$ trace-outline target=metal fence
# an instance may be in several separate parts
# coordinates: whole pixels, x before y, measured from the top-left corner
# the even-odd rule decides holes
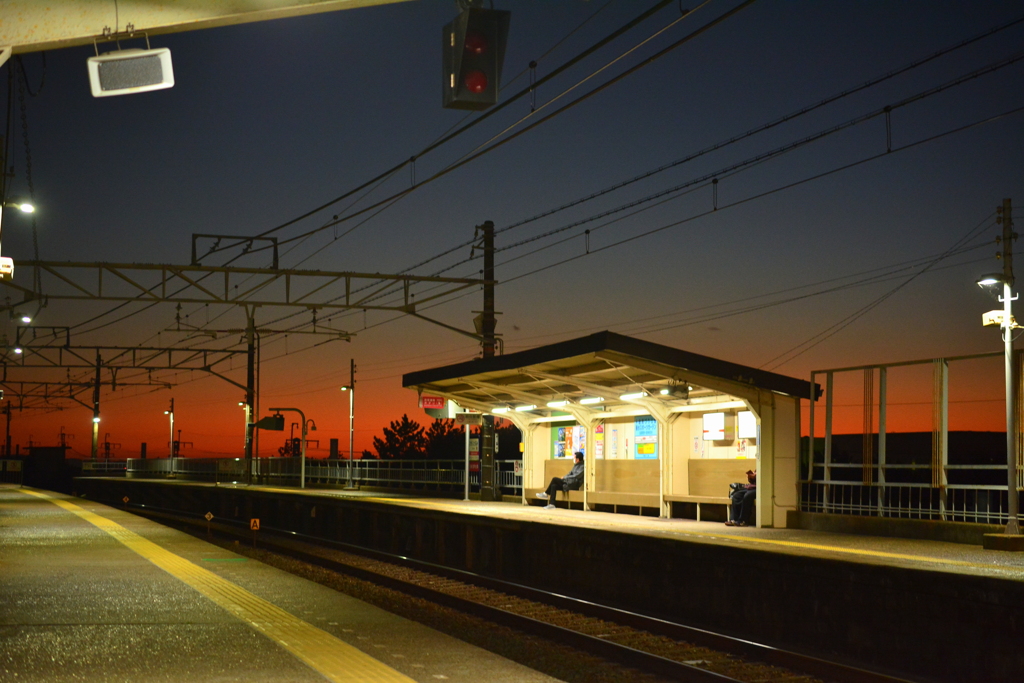
[[[23,482],[23,461],[20,459],[11,459],[5,458],[0,460],[0,483],[9,484],[16,484],[20,486]]]
[[[98,460],[96,461],[82,461],[81,468],[81,476],[120,476],[125,475],[127,468],[127,460]]]
[[[841,475],[834,474],[831,480],[814,480],[801,482],[801,511],[911,519],[953,521],[1005,525],[1008,521],[1007,484],[967,484],[949,483],[941,487],[933,487],[930,482],[922,483],[905,482],[893,483],[879,483],[877,472],[871,484],[865,484],[861,481],[841,481]],[[990,472],[1006,479],[1005,466],[968,465],[964,466],[949,465],[946,474],[951,478],[964,473]],[[885,468],[890,474],[898,472],[931,475],[929,467],[889,465]],[[862,473],[862,464],[835,465],[831,467],[836,471],[855,469],[858,476]]]
[[[799,506],[801,511],[896,518],[999,524],[1008,523],[1009,486],[1004,432],[950,432],[950,421],[970,424],[966,417],[956,413],[991,403],[986,409],[1003,414],[1006,402],[979,392],[978,376],[1000,367],[986,368],[987,359],[1002,360],[1002,354],[984,354],[971,356],[818,371],[811,374],[811,383],[824,376],[824,411],[810,400],[809,433],[802,456]],[[887,427],[898,410],[915,411],[917,420],[931,423],[931,434],[920,432],[913,449],[906,433],[889,433]],[[1021,470],[1023,440],[1018,432],[1016,457],[1018,477],[1013,493],[1020,498],[1023,474]],[[1021,416],[1021,353],[1017,351],[1017,416]],[[930,380],[931,398],[910,397],[909,384],[924,393]],[[961,379],[956,399],[950,400],[950,374]],[[813,435],[823,412],[824,438]],[[845,421],[846,433],[833,433],[836,421]],[[970,435],[970,442],[962,439],[951,447],[951,436]],[[846,381],[845,395],[837,398],[837,384]],[[848,428],[856,420],[860,433]],[[904,378],[903,385],[891,380]]]
[[[347,460],[307,459],[305,473],[306,485],[345,486],[351,477],[354,486],[417,491],[432,491],[446,493],[459,493],[465,489],[465,460],[358,460],[351,463],[351,473]],[[130,459],[121,463],[122,470],[130,478],[171,478],[222,483],[247,483],[245,460],[240,458],[197,459],[193,458],[158,459]],[[282,458],[259,458],[252,461],[252,483],[298,486],[301,478],[301,465],[298,457]],[[522,495],[521,461],[495,461],[498,484],[504,494]],[[83,467],[83,476],[110,476],[110,471],[99,468],[86,471]],[[479,472],[470,472],[470,490],[479,491]]]

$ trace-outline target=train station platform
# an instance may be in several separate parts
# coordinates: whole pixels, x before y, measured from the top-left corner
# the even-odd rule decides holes
[[[496,655],[323,586],[247,558],[126,511],[83,499],[45,491],[0,485],[0,679],[7,681],[245,681],[249,683],[336,681],[422,682],[451,681],[519,681],[540,683],[556,680]]]
[[[200,518],[207,513],[241,525],[260,517],[262,528],[341,542],[475,572],[844,663],[916,681],[1019,681],[1024,663],[1024,556],[965,544],[800,530],[726,526],[720,523],[646,517],[508,503],[451,500],[358,491],[231,486],[179,481],[89,478],[75,481],[79,497],[130,509],[170,510]]]

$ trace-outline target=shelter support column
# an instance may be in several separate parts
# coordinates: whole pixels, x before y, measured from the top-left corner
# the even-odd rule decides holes
[[[522,426],[517,425],[520,429],[523,446],[522,458],[521,491],[522,494],[521,499],[523,505],[529,505],[526,496],[526,490],[533,482],[537,456],[535,451],[533,442],[538,425],[537,423],[527,423]]]
[[[658,425],[659,491],[659,501],[660,517],[667,518],[671,516],[671,504],[666,500],[666,496],[672,493],[672,483],[674,479],[675,456],[674,441],[674,431],[675,425],[680,415],[679,413],[662,414],[654,415]]]

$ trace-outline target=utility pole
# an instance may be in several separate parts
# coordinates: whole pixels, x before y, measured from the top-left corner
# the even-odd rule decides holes
[[[347,472],[347,481],[346,490],[352,490],[355,488],[353,482],[354,433],[354,396],[355,374],[354,358],[350,360],[350,381],[348,389],[349,395],[349,454]]]
[[[495,331],[496,321],[494,294],[494,223],[487,221],[476,228],[478,232],[482,232],[484,265],[483,272],[483,309],[475,320],[477,332],[481,337],[483,359],[494,358],[496,343]],[[494,454],[495,456],[495,439],[494,416],[489,414],[484,416],[481,428],[480,459],[480,500],[485,501],[501,500],[500,488],[496,484]]]
[[[1013,228],[1011,199],[1007,198],[997,210],[997,221],[1002,223],[1003,296],[1004,312],[1002,328],[1005,358],[1006,426],[1008,492],[1008,521],[1005,531],[1006,535],[1020,535],[1019,517],[1019,498],[1017,482],[1017,452],[1014,371],[1012,300],[1012,286],[1014,282],[1012,263],[1013,243],[1016,237]]]
[[[253,416],[257,415],[255,405],[255,339],[256,335],[255,326],[255,308],[250,311],[247,307],[247,328],[246,332],[247,352],[247,376],[245,401],[246,405],[246,413],[249,417],[246,424],[245,445],[246,483],[252,485],[252,475],[254,448],[253,442],[255,430]]]
[[[95,380],[93,392],[92,442],[91,453],[91,457],[92,461],[97,461],[98,457],[98,440],[100,416],[100,398],[101,376],[101,369],[102,363],[100,354],[97,350],[96,361]]]
[[[6,415],[6,428],[5,451],[5,455],[9,457],[12,455],[12,443],[10,430],[11,426],[11,403],[6,401],[4,411]]]

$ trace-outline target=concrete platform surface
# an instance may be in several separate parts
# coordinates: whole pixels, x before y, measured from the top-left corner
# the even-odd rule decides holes
[[[288,681],[508,681],[541,682],[555,679],[335,591],[114,508],[50,492],[0,486],[0,679],[7,681],[244,681],[248,683]]]
[[[718,522],[698,522],[691,519],[668,519],[561,508],[546,510],[541,504],[520,505],[504,502],[488,502],[422,498],[407,495],[313,489],[302,491],[293,488],[241,487],[248,489],[318,497],[341,498],[467,515],[518,521],[528,521],[721,545],[737,546],[762,551],[880,565],[984,576],[1024,581],[1024,555],[959,543],[779,528],[730,527]]]

